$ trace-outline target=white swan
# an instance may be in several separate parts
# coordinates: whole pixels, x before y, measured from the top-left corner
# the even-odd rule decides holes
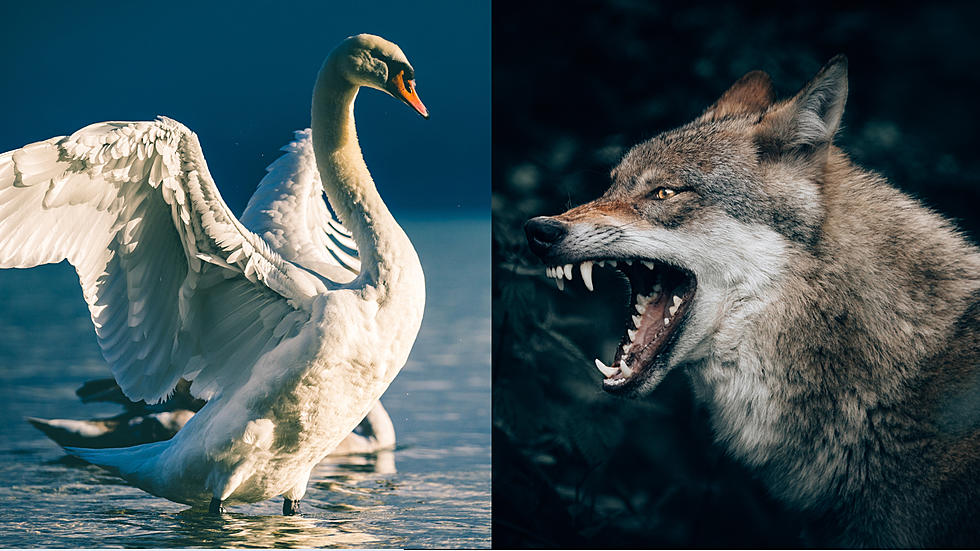
[[[353,105],[360,86],[383,90],[429,116],[414,90],[413,69],[398,46],[374,35],[358,35],[344,40],[325,60],[314,89],[311,131],[303,131],[271,169],[240,222],[228,210],[210,176],[196,135],[174,120],[101,123],[0,155],[0,268],[29,267],[67,259],[77,270],[104,355],[125,395],[150,402],[165,399],[181,378],[192,380],[191,393],[208,401],[170,441],[104,450],[67,448],[70,453],[118,472],[127,481],[155,495],[219,512],[223,503],[257,502],[282,494],[284,514],[296,513],[312,469],[360,422],[405,363],[420,326],[424,303],[423,273],[415,250],[380,198],[361,155],[354,124]],[[349,233],[331,217],[322,199],[323,191]]]

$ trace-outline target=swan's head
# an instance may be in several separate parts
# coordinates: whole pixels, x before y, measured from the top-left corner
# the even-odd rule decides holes
[[[383,91],[404,102],[425,118],[429,116],[428,111],[422,103],[415,89],[414,70],[401,49],[393,43],[378,36],[369,34],[360,34],[347,38],[335,51],[335,57],[340,64],[339,68],[349,81],[356,85],[370,87]]]

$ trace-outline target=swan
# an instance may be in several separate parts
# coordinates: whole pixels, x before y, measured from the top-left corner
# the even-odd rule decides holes
[[[269,170],[239,221],[228,209],[210,175],[197,136],[179,122],[163,117],[147,122],[103,122],[0,155],[0,268],[24,268],[67,259],[76,269],[104,357],[123,393],[132,401],[164,401],[182,378],[190,382],[190,394],[207,402],[170,440],[122,448],[96,449],[66,447],[69,453],[115,472],[131,484],[162,498],[220,513],[226,504],[251,503],[282,495],[284,514],[297,514],[312,469],[365,417],[406,361],[420,327],[425,299],[424,277],[416,251],[383,202],[363,160],[355,129],[353,106],[360,87],[374,88],[401,100],[427,119],[428,112],[415,91],[413,68],[398,46],[378,36],[364,34],[346,38],[325,59],[314,86],[311,129],[301,132]],[[332,217],[321,197],[324,192],[339,221]]]

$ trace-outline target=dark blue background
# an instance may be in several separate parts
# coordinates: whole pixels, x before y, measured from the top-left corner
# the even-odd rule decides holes
[[[361,145],[380,192],[396,216],[401,211],[489,213],[490,119],[490,7],[488,2],[285,2],[274,3],[124,2],[76,3],[27,2],[3,8],[0,18],[0,152],[15,149],[32,142],[72,132],[91,123],[110,120],[149,120],[160,114],[177,119],[198,133],[212,174],[232,210],[240,214],[268,164],[280,155],[278,149],[292,139],[292,130],[308,127],[312,87],[318,70],[327,53],[346,36],[363,32],[378,34],[400,45],[414,66],[419,94],[433,116],[425,122],[406,106],[372,89],[360,93],[356,113]]]

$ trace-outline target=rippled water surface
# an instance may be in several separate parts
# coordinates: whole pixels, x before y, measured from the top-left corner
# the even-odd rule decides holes
[[[280,499],[231,508],[228,514],[216,518],[145,493],[102,470],[66,457],[58,447],[22,419],[26,416],[50,418],[81,418],[118,413],[112,405],[81,405],[73,393],[82,382],[107,375],[73,269],[66,264],[33,269],[0,271],[0,472],[0,547],[490,547],[490,319],[489,220],[410,218],[402,223],[418,249],[427,276],[427,306],[422,328],[408,363],[382,399],[398,434],[398,448],[392,452],[324,462],[313,473],[300,517],[282,517]]]

